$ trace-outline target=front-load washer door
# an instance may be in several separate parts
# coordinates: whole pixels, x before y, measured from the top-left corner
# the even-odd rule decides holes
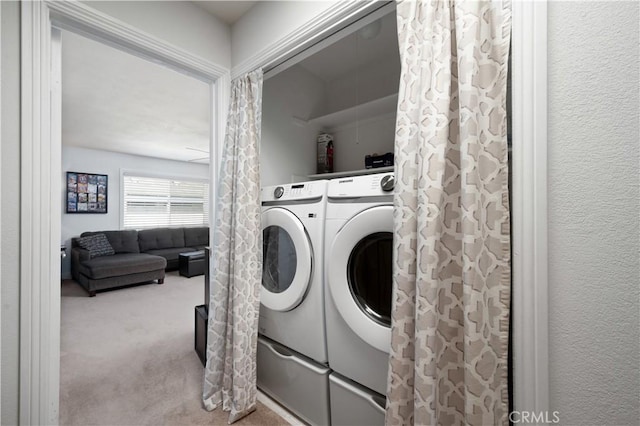
[[[339,230],[327,255],[327,274],[329,289],[335,305],[341,316],[353,331],[368,344],[384,352],[389,352],[391,335],[392,271],[393,221],[393,206],[385,205],[370,208],[359,213],[352,218]]]
[[[285,208],[274,207],[263,212],[262,217],[263,239],[263,266],[261,296],[261,302],[265,307],[277,311],[290,311],[300,304],[306,294],[311,278],[313,255],[312,248],[308,236],[302,223],[294,214]]]

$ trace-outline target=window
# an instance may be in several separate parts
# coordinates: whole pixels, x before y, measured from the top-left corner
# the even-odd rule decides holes
[[[123,179],[123,229],[137,229],[166,226],[172,226],[207,225],[209,213],[209,184],[205,181],[138,176],[124,174]]]

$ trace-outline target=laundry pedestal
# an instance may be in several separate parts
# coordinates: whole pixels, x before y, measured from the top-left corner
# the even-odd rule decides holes
[[[329,374],[331,370],[269,339],[259,336],[257,352],[257,386],[266,394],[281,404],[293,413],[311,425],[330,425],[329,400]]]
[[[358,384],[335,373],[331,373],[329,377],[330,387],[331,425],[338,425],[363,426],[382,426],[385,422],[385,407],[386,401],[385,397],[374,392]]]

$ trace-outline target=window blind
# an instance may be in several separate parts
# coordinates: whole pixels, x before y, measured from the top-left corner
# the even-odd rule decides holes
[[[205,182],[177,179],[123,175],[123,229],[143,229],[143,228],[199,225],[206,226],[208,222],[209,210],[209,184]]]

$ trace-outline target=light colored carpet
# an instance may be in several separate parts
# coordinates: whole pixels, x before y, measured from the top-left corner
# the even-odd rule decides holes
[[[169,272],[163,285],[149,284],[99,293],[91,299],[75,281],[67,280],[62,283],[61,318],[60,425],[227,425],[228,414],[219,409],[209,413],[201,407],[203,368],[194,350],[194,307],[204,303],[204,278],[200,276],[191,278],[180,277],[177,272]],[[284,419],[259,402],[255,412],[235,424],[241,425],[277,425],[288,424]]]

